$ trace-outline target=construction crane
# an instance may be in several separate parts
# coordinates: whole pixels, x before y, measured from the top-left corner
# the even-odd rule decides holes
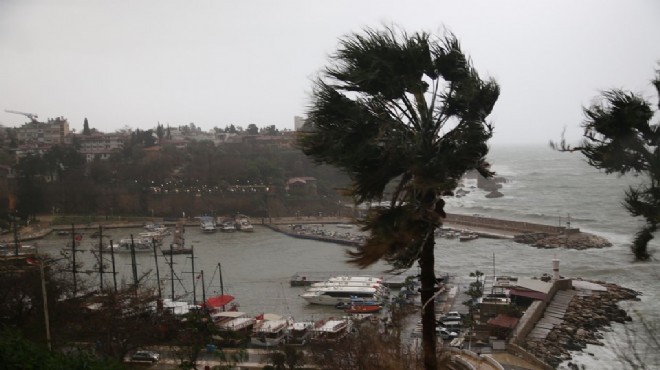
[[[35,114],[22,112],[18,111],[10,110],[5,109],[5,112],[10,113],[18,114],[23,115],[29,118],[33,122],[37,122],[37,120],[38,116]]]

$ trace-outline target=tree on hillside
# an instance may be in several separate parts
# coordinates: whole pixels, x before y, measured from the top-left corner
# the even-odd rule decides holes
[[[637,260],[648,260],[651,256],[647,249],[649,241],[653,239],[660,223],[660,126],[652,123],[654,112],[651,103],[639,95],[631,92],[616,89],[602,93],[600,101],[583,110],[586,118],[582,125],[584,130],[582,143],[574,147],[567,145],[564,139],[558,144],[550,143],[553,147],[563,151],[579,151],[586,157],[589,164],[595,168],[604,170],[608,174],[612,173],[641,175],[648,181],[635,187],[631,187],[625,192],[624,206],[633,217],[643,217],[647,223],[636,233],[631,248]],[[652,82],[660,97],[660,68]],[[657,107],[660,108],[660,99]]]
[[[315,83],[312,103],[308,113],[308,122],[297,141],[303,152],[316,162],[334,165],[346,172],[353,179],[349,191],[356,203],[381,202],[391,190],[388,206],[374,207],[364,221],[363,229],[371,234],[357,252],[349,252],[352,262],[362,268],[383,259],[397,269],[407,269],[417,262],[421,271],[421,285],[424,363],[426,369],[437,369],[436,340],[433,296],[436,281],[434,271],[434,230],[440,226],[444,215],[442,195],[453,191],[465,171],[476,169],[486,176],[492,175],[485,160],[488,149],[486,142],[491,136],[492,128],[486,121],[499,95],[499,87],[494,80],[482,80],[452,34],[438,37],[425,33],[408,34],[403,31],[389,28],[382,30],[366,29],[363,33],[350,35],[340,40],[338,51],[331,58],[331,63]]]
[[[163,139],[165,135],[165,131],[163,127],[159,122],[157,125],[156,131],[156,135],[158,139],[158,143],[161,144]]]
[[[91,133],[89,126],[88,120],[85,116],[84,120],[83,133],[83,135],[90,135]]]
[[[126,368],[121,363],[108,359],[101,359],[96,357],[92,352],[81,349],[72,349],[65,353],[54,351],[49,351],[46,347],[33,342],[23,337],[21,333],[17,331],[7,329],[3,327],[0,333],[0,357],[3,369],[43,369],[62,370],[66,369],[89,370],[111,370],[116,369],[118,370]]]
[[[260,132],[259,131],[258,127],[254,124],[249,124],[247,127],[246,132],[247,134],[252,135],[256,135]]]

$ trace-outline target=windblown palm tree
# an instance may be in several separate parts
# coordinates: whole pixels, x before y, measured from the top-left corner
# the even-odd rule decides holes
[[[367,241],[350,255],[351,262],[363,268],[383,259],[397,269],[405,269],[418,262],[421,272],[421,285],[424,362],[427,369],[435,369],[437,364],[434,307],[433,297],[436,282],[434,270],[434,230],[440,226],[444,215],[442,195],[452,192],[466,171],[476,169],[486,176],[492,175],[485,160],[488,149],[486,142],[492,135],[492,127],[486,121],[499,95],[499,87],[494,80],[482,80],[462,51],[456,38],[452,34],[441,38],[425,33],[408,34],[397,29],[387,28],[383,30],[368,29],[341,39],[338,50],[331,58],[331,63],[315,83],[307,125],[297,140],[303,152],[317,162],[337,166],[351,176],[352,184],[349,190],[356,203],[388,201],[387,206],[373,207],[364,221],[363,230],[371,232]]]
[[[651,103],[639,95],[621,90],[610,90],[602,94],[602,101],[584,109],[586,118],[582,125],[584,130],[582,143],[576,147],[568,146],[563,138],[559,145],[551,143],[553,147],[563,151],[581,151],[585,156],[589,164],[608,173],[618,173],[622,175],[632,173],[646,177],[645,183],[635,187],[630,187],[626,194],[624,206],[633,217],[642,216],[647,222],[636,234],[631,248],[637,260],[648,260],[651,256],[647,249],[649,241],[653,239],[660,223],[660,125],[651,123],[654,113]],[[659,96],[658,108],[660,109],[660,70],[656,70],[656,78],[652,82]]]

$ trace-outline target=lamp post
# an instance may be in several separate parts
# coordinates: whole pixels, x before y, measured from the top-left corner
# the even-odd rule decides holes
[[[270,188],[267,186],[265,189],[265,198],[267,215],[269,224],[273,223],[272,222],[270,211],[269,198],[269,192]]]
[[[17,257],[19,254],[19,247],[18,228],[18,223],[17,219],[18,215],[18,211],[16,209],[13,219],[14,226],[13,229],[14,240],[15,254]]]

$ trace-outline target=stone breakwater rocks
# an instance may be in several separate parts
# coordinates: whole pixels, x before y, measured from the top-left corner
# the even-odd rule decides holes
[[[554,327],[543,341],[528,341],[524,347],[534,355],[555,368],[562,362],[571,359],[570,351],[581,351],[585,349],[587,344],[602,345],[602,333],[598,332],[601,328],[610,326],[612,322],[623,323],[633,320],[625,310],[618,307],[617,303],[624,300],[637,300],[640,293],[617,285],[596,281],[592,281],[608,288],[606,292],[598,292],[594,291],[591,295],[585,296],[576,295],[571,301],[565,314],[563,323]]]
[[[520,243],[530,244],[535,247],[544,249],[561,248],[575,249],[579,250],[595,248],[603,248],[612,246],[612,243],[606,239],[589,233],[581,232],[567,235],[553,235],[542,233],[516,235],[513,240]]]

